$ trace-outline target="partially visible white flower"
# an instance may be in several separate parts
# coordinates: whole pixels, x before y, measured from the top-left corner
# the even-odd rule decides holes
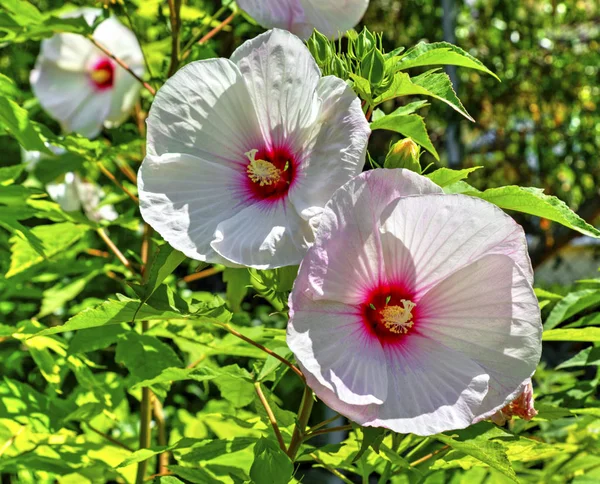
[[[61,33],[42,41],[35,69],[31,72],[30,81],[34,92],[43,108],[58,121],[66,132],[76,132],[91,139],[99,134],[103,126],[110,127],[120,124],[126,119],[138,98],[140,89],[138,81],[129,73],[96,47],[90,40],[82,36],[69,33]],[[144,72],[142,51],[133,33],[112,16],[98,25],[93,34],[94,38],[116,56],[124,61],[137,75],[142,76]],[[70,16],[83,16],[90,25],[102,11],[97,9],[84,9],[72,12]]]
[[[97,222],[102,220],[113,221],[119,216],[112,205],[99,206],[104,196],[103,189],[94,183],[83,181],[79,175],[73,172],[69,172],[64,175],[64,181],[48,183],[46,189],[52,200],[59,204],[63,211],[70,212],[82,210],[90,220]],[[52,162],[52,157],[37,151],[28,151],[22,150],[22,160],[26,165],[26,170],[32,172],[40,162]],[[57,156],[64,154],[65,149],[45,143],[47,147]]]
[[[239,7],[243,9],[261,25],[266,28],[280,28],[288,30],[306,40],[315,29],[329,37],[337,37],[353,27],[361,20],[367,9],[370,0],[237,0]]]

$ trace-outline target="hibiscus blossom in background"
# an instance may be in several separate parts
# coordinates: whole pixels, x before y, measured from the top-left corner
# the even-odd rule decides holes
[[[101,187],[94,183],[85,181],[75,172],[67,172],[63,179],[48,183],[45,187],[51,199],[60,205],[65,212],[70,212],[83,210],[89,219],[96,222],[103,220],[112,221],[119,217],[112,205],[100,205],[105,194]],[[28,151],[22,150],[22,160],[26,165],[26,171],[33,172],[39,163],[45,163],[60,162],[49,155],[36,151]],[[46,143],[47,148],[57,156],[63,155],[66,151],[62,148]]]
[[[329,37],[336,38],[359,23],[367,9],[370,0],[237,0],[238,6],[244,10],[262,26],[266,28],[276,27],[288,30],[306,40],[310,37],[314,29]]]
[[[41,105],[50,115],[58,121],[66,132],[75,132],[92,139],[99,134],[103,126],[110,127],[120,124],[127,118],[139,96],[140,86],[138,81],[129,73],[96,47],[89,39],[79,35],[63,32],[41,42],[41,49],[35,68],[29,77],[34,94],[38,97]],[[121,59],[139,76],[144,75],[143,54],[134,34],[116,19],[111,17],[100,23],[94,31],[93,37],[117,57]],[[84,9],[69,13],[69,16],[83,16],[90,25],[102,11],[97,9]]]
[[[502,409],[526,389],[541,354],[541,324],[539,307],[532,287],[533,275],[522,228],[498,208],[482,200],[466,196],[445,194],[427,179],[408,170],[375,170],[362,174],[338,190],[324,209],[314,245],[304,258],[290,298],[290,320],[287,340],[316,395],[333,409],[362,425],[388,428],[398,432],[428,435],[465,427]]]
[[[370,129],[361,110],[360,101],[347,84],[336,77],[323,77],[308,50],[298,38],[286,31],[272,30],[245,43],[228,59],[215,59],[193,62],[179,71],[158,91],[147,120],[147,155],[137,176],[142,217],[174,247],[193,259],[266,269],[299,263],[313,239],[313,230],[325,205],[334,191],[362,171]]]

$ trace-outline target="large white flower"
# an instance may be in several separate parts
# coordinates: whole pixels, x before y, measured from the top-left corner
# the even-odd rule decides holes
[[[335,77],[321,77],[318,67],[301,40],[286,31],[272,30],[249,41],[235,51],[231,59],[216,59],[194,62],[177,72],[158,92],[148,117],[147,155],[140,170],[138,184],[142,217],[175,248],[198,260],[264,268],[277,267],[299,263],[313,238],[312,227],[334,191],[362,170],[370,130],[361,109],[360,101],[346,83]]]
[[[238,5],[261,25],[267,28],[275,27],[288,30],[306,40],[315,29],[329,37],[337,37],[355,26],[362,18],[369,4],[369,0],[237,0]]]
[[[120,124],[126,119],[139,96],[140,86],[138,81],[129,73],[101,51],[88,39],[79,35],[64,32],[42,41],[35,69],[31,72],[30,81],[34,92],[43,108],[58,121],[66,132],[75,132],[90,138],[97,136],[101,130],[103,125],[107,127]],[[122,59],[137,75],[142,76],[144,72],[142,51],[133,33],[112,16],[98,25],[92,36],[118,58]],[[70,15],[82,15],[90,25],[101,10],[84,9]]]
[[[363,425],[389,428],[397,432],[427,435],[464,427],[491,416],[518,398],[511,413],[533,416],[533,405],[527,405],[527,389],[541,354],[541,322],[539,306],[532,287],[533,273],[522,228],[493,204],[469,196],[445,194],[428,179],[407,170],[375,170],[359,175],[338,190],[324,209],[315,242],[304,258],[290,298],[290,317],[287,340],[315,394],[334,410]]]

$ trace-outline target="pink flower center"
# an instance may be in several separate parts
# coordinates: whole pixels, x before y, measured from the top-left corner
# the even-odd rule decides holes
[[[296,168],[295,158],[287,148],[277,148],[272,150],[262,149],[260,150],[254,149],[247,152],[248,163],[246,167],[248,186],[253,198],[261,200],[276,200],[284,197],[287,193],[294,179]]]
[[[114,82],[114,66],[112,62],[109,58],[102,58],[94,64],[89,74],[90,79],[95,87],[100,90],[104,90],[112,87]]]
[[[400,285],[389,285],[385,284],[376,288],[369,293],[361,305],[361,313],[365,327],[370,334],[378,338],[382,344],[394,344],[399,342],[414,329],[417,322],[418,310],[417,304],[413,301],[414,297],[410,292]]]

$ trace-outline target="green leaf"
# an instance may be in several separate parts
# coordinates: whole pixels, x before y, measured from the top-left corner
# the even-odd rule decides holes
[[[582,350],[576,355],[568,360],[560,364],[556,368],[557,370],[574,367],[587,366],[600,366],[600,346],[594,347],[589,347]]]
[[[89,226],[66,222],[56,224],[37,226],[30,230],[32,234],[41,241],[45,255],[50,258],[64,251],[77,241],[89,230]],[[43,256],[39,254],[29,242],[18,237],[12,236],[11,241],[12,245],[11,250],[11,264],[6,276],[8,278],[20,273],[44,260]]]
[[[241,312],[241,304],[246,295],[247,295],[250,284],[250,274],[246,268],[225,268],[223,275],[223,282],[225,282],[227,286],[226,291],[226,297],[230,307],[233,312]]]
[[[581,311],[591,308],[600,304],[600,290],[592,289],[587,289],[570,293],[559,301],[552,310],[544,324],[544,329],[548,330],[552,329]]]
[[[138,388],[153,386],[160,384],[170,383],[176,381],[180,381],[191,380],[200,382],[212,380],[220,376],[221,372],[207,367],[195,368],[184,368],[170,367],[164,369],[155,377],[141,381],[132,386],[133,391]]]
[[[4,185],[4,186],[8,185],[13,184],[23,171],[25,168],[25,164],[21,164],[15,165],[10,166],[0,167],[0,186]]]
[[[473,172],[481,168],[481,166],[474,167],[464,169],[456,170],[446,168],[440,168],[429,174],[425,176],[441,187],[444,187],[465,179]]]
[[[222,374],[214,382],[220,390],[222,396],[231,403],[234,407],[239,408],[249,405],[254,400],[256,396],[252,378],[248,372],[237,365],[230,365],[222,368]]]
[[[44,317],[63,307],[67,303],[75,299],[85,288],[92,279],[101,274],[101,270],[97,270],[75,279],[67,283],[61,282],[51,288],[44,291],[40,311],[36,317],[40,318]]]
[[[587,328],[565,329],[552,329],[543,332],[543,341],[568,341],[591,342],[600,342],[600,327],[585,327]]]
[[[168,368],[181,368],[183,364],[173,349],[169,346],[153,336],[143,335],[133,332],[129,332],[122,336],[117,344],[115,361],[124,365],[133,376],[142,381],[152,379],[158,376]]]
[[[439,161],[439,156],[428,135],[427,130],[422,118],[416,114],[405,115],[401,114],[399,115],[394,112],[379,119],[371,123],[371,130],[383,129],[393,131],[401,134],[404,136],[412,138],[415,142],[422,146],[427,150]]]
[[[479,441],[476,443],[469,441],[459,441],[443,434],[439,434],[432,437],[460,452],[473,457],[482,462],[499,471],[513,481],[518,483],[515,472],[511,465],[504,448],[501,444],[491,441]]]
[[[600,231],[583,220],[562,201],[556,197],[544,194],[542,189],[530,187],[507,186],[486,190],[482,192],[474,191],[465,192],[465,194],[478,197],[488,201],[504,209],[517,211],[552,220],[578,232],[596,238],[600,238]]]
[[[254,448],[254,453],[255,459],[250,470],[250,476],[253,482],[260,483],[287,484],[290,480],[292,476],[294,468],[292,463],[288,456],[282,451],[276,442],[265,438],[260,438]]]
[[[433,71],[429,71],[411,79],[412,83],[425,89],[430,94],[426,94],[443,101],[449,105],[455,110],[474,123],[474,120],[468,113],[455,92],[451,81],[448,75],[444,73],[437,73]]]
[[[387,429],[375,427],[362,427],[361,429],[363,437],[360,448],[357,454],[353,457],[353,462],[357,462],[364,454],[368,449],[372,447],[376,452],[379,452],[379,448],[385,436],[386,430]]]
[[[84,329],[77,331],[69,343],[68,354],[74,354],[85,353],[107,348],[109,346],[118,342],[119,338],[131,330],[123,324],[118,325],[112,325],[107,327],[103,327]]]
[[[144,304],[168,276],[185,260],[186,256],[182,253],[174,249],[168,244],[162,244],[152,259],[146,273],[146,280],[141,287],[138,286],[139,290],[138,295]]]
[[[52,154],[51,153],[29,119],[27,111],[19,106],[13,101],[3,96],[0,96],[0,126],[5,128],[10,134],[16,138],[19,143],[25,150],[38,151],[48,154]]]
[[[99,327],[114,324],[129,323],[133,320],[133,316],[137,313],[138,319],[150,321],[153,320],[163,320],[184,317],[180,314],[173,311],[158,310],[144,304],[138,312],[140,301],[132,299],[123,298],[120,300],[109,300],[96,307],[86,309],[70,319],[65,324],[44,330],[34,336],[57,334],[64,332]]]
[[[455,65],[474,69],[482,71],[500,80],[496,75],[477,59],[458,47],[446,42],[430,43],[421,42],[414,47],[408,50],[401,58],[396,67],[398,69],[407,69],[413,67],[437,65]]]

